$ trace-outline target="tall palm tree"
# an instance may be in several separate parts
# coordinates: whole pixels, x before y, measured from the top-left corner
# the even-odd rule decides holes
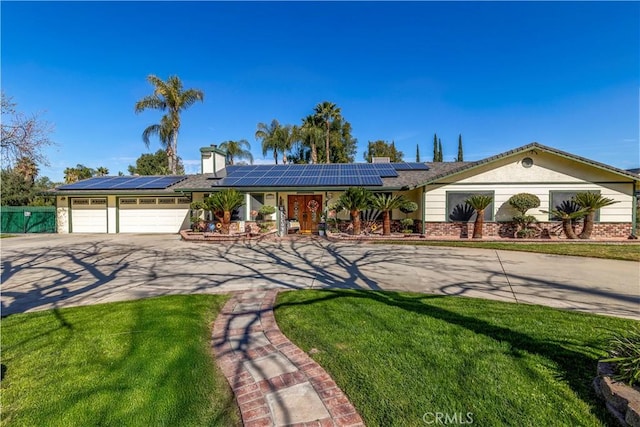
[[[483,228],[485,209],[493,202],[493,197],[486,195],[477,194],[472,196],[465,200],[465,203],[473,208],[476,212],[476,218],[474,224],[473,237],[474,239],[483,237]]]
[[[330,127],[332,122],[342,117],[340,108],[336,106],[336,104],[326,101],[323,102],[318,104],[314,109],[316,117],[317,117],[325,124],[326,130],[326,136],[325,134],[326,142],[325,148],[326,150],[326,164],[330,163]]]
[[[251,151],[250,152],[251,147],[248,141],[244,139],[236,141],[231,141],[233,140],[226,141],[220,144],[219,148],[227,152],[227,165],[233,165],[235,159],[244,159],[248,160],[252,165],[254,160]]]
[[[321,128],[320,119],[313,115],[309,115],[304,118],[301,128],[301,138],[305,145],[309,147],[311,151],[311,163],[318,164],[317,143],[321,141],[324,135],[324,132]]]
[[[398,209],[408,203],[404,196],[400,195],[394,195],[381,193],[373,194],[371,201],[371,207],[382,212],[383,216],[383,235],[391,235],[390,220],[390,212],[394,209]]]
[[[263,156],[266,156],[267,152],[272,150],[273,152],[275,163],[278,164],[278,151],[280,151],[280,147],[278,141],[278,133],[281,126],[277,119],[273,119],[270,125],[261,122],[257,124],[257,129],[255,133],[255,138],[262,140],[262,148]]]
[[[212,195],[205,200],[206,206],[219,221],[222,224],[221,229],[222,234],[229,234],[231,219],[231,215],[232,211],[245,204],[245,196],[233,189],[227,189],[212,194]]]
[[[341,195],[335,207],[336,210],[345,210],[349,211],[351,217],[353,228],[353,232],[355,235],[359,235],[361,231],[361,224],[360,215],[361,211],[368,209],[371,204],[372,193],[368,190],[362,187],[350,187]]]
[[[96,176],[105,176],[109,174],[109,172],[108,168],[102,166],[97,168],[96,169]]]
[[[157,136],[161,146],[165,149],[170,164],[173,158],[173,150],[171,146],[173,128],[170,119],[165,114],[162,118],[159,124],[150,125],[143,131],[142,138],[147,148],[149,148],[151,142],[150,140],[152,136]]]
[[[157,133],[162,142],[165,137],[169,142],[167,152],[169,156],[169,167],[172,174],[177,174],[178,159],[177,150],[177,145],[179,129],[181,124],[180,116],[181,112],[192,105],[197,101],[203,101],[204,97],[204,93],[200,90],[196,89],[183,89],[183,84],[178,76],[170,76],[166,82],[154,75],[149,75],[147,78],[148,82],[154,87],[154,93],[138,101],[135,105],[135,112],[139,113],[147,109],[154,109],[166,112],[157,130]],[[145,134],[149,128],[147,128],[143,134],[143,139],[148,146],[148,136],[154,132],[147,134],[147,138],[145,141]]]
[[[577,193],[573,199],[575,203],[585,210],[586,214],[582,231],[579,236],[580,239],[589,239],[592,233],[595,220],[595,215],[596,211],[603,207],[609,206],[618,202],[612,199],[601,196],[599,193],[591,192]]]
[[[288,164],[287,153],[291,151],[295,143],[299,141],[300,137],[300,129],[296,126],[287,125],[285,126],[281,126],[276,132],[276,146],[282,151],[282,155],[283,164]]]
[[[23,177],[24,181],[32,185],[34,184],[37,175],[39,171],[37,166],[33,159],[29,157],[23,156],[18,159],[15,166],[15,171],[19,173]]]

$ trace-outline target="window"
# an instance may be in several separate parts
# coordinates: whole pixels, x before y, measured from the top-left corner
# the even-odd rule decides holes
[[[191,203],[191,199],[188,197],[179,197],[177,203],[180,204],[189,204]]]
[[[122,205],[136,205],[137,203],[137,198],[122,198],[119,200],[119,204]]]
[[[468,198],[474,195],[486,195],[492,197],[492,201],[485,210],[484,217],[484,221],[493,221],[494,207],[494,192],[484,192],[446,192],[447,206],[447,221],[454,222],[471,222],[475,221],[476,215],[474,209],[465,202]]]
[[[106,199],[91,199],[91,205],[106,205]]]
[[[89,199],[72,199],[72,204],[75,205],[89,205]]]
[[[156,202],[156,198],[151,198],[145,197],[147,198],[139,198],[139,203],[140,205],[147,204],[147,205],[154,204],[155,206]]]
[[[251,193],[250,196],[250,212],[254,211],[258,212],[260,209],[264,204],[264,194],[262,193]],[[254,220],[252,219],[263,220],[262,215],[259,214],[254,217],[253,218],[250,214],[250,219]]]
[[[175,204],[175,198],[171,197],[162,197],[158,198],[158,204]]]
[[[578,205],[573,202],[573,199],[578,192],[576,191],[550,191],[549,204],[549,210],[561,210],[567,212],[573,212],[580,209]],[[554,221],[558,221],[561,219],[556,217],[549,213],[549,220]],[[599,216],[600,212],[598,209],[595,213],[594,221],[599,221]],[[588,190],[591,192],[595,192],[599,193],[599,191]]]

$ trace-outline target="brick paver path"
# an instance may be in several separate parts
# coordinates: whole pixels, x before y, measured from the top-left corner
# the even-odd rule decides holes
[[[275,321],[273,308],[278,290],[250,291],[235,294],[226,304],[214,324],[213,337],[213,346],[217,362],[233,390],[239,407],[245,427],[270,426],[364,426],[362,419],[346,396],[327,373],[303,351],[289,341],[280,331]]]

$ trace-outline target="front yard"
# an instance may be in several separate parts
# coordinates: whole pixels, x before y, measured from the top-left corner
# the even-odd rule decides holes
[[[234,398],[225,379],[216,367],[210,352],[210,325],[228,297],[222,296],[195,295],[154,298],[130,302],[106,304],[15,315],[2,319],[2,426],[79,426],[98,425],[121,426],[155,426],[166,425],[199,426],[209,425],[232,426],[240,424]]]
[[[439,413],[467,421],[471,418],[475,425],[507,425],[530,426],[565,425],[596,426],[613,422],[595,395],[592,385],[598,359],[605,355],[604,349],[612,331],[628,329],[635,321],[557,310],[544,307],[458,297],[446,297],[408,293],[330,290],[285,292],[280,294],[276,306],[276,318],[283,333],[322,365],[351,399],[368,426],[421,425]]]

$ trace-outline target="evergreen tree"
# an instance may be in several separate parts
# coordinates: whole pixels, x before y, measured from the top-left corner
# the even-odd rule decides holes
[[[439,139],[438,142],[438,162],[442,162],[443,160],[443,152],[441,139]]]
[[[419,144],[416,144],[416,162],[420,162],[420,157]]]
[[[456,161],[459,162],[465,161],[463,159],[463,153],[462,138],[461,134],[459,134],[458,145],[458,153]]]
[[[395,147],[394,141],[390,144],[385,141],[381,140],[375,141],[369,141],[368,150],[364,154],[364,158],[369,164],[372,160],[372,157],[389,157],[391,162],[402,162],[404,155],[402,151],[398,151]]]
[[[437,134],[434,133],[433,146],[433,162],[438,162],[438,141]]]

